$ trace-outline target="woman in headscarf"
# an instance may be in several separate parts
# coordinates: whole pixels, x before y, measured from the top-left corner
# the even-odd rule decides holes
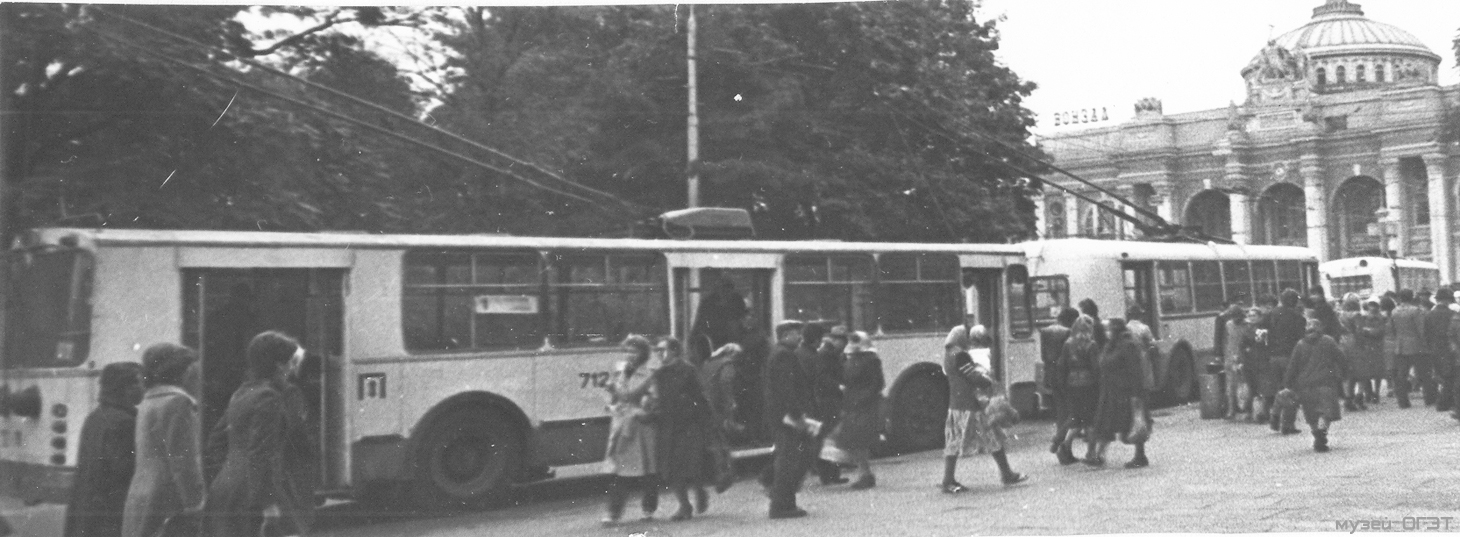
[[[1093,466],[1102,466],[1105,462],[1104,456],[1108,445],[1118,437],[1130,441],[1128,437],[1136,425],[1136,413],[1149,427],[1151,419],[1145,403],[1148,389],[1141,361],[1141,350],[1127,330],[1123,319],[1109,319],[1109,339],[1099,358],[1099,400],[1093,426],[1092,438],[1096,443],[1093,455],[1085,460],[1086,464]],[[1135,453],[1131,461],[1126,464],[1126,468],[1141,468],[1149,465],[1145,450],[1145,441],[1134,441]]]
[[[150,537],[157,534],[170,518],[185,513],[196,513],[202,510],[205,494],[199,449],[198,406],[195,397],[184,388],[195,383],[197,354],[190,348],[168,343],[159,343],[148,348],[143,354],[143,377],[147,390],[138,408],[136,427],[136,466],[127,496],[121,534],[125,537]]]
[[[1101,348],[1094,342],[1095,320],[1087,315],[1082,315],[1071,325],[1071,332],[1063,347],[1060,357],[1051,373],[1052,383],[1057,384],[1062,396],[1060,414],[1065,417],[1066,434],[1061,443],[1057,456],[1060,463],[1066,465],[1078,462],[1071,451],[1075,439],[1083,435],[1089,440],[1088,429],[1092,424],[1099,397],[1099,388],[1097,383],[1098,365]],[[1088,441],[1086,458],[1093,457],[1095,445],[1094,441]]]
[[[660,478],[674,493],[679,503],[679,509],[670,519],[676,521],[689,519],[696,510],[702,514],[708,507],[708,496],[704,487],[709,480],[709,446],[707,441],[713,424],[713,415],[700,383],[698,370],[684,359],[682,345],[675,337],[665,337],[655,348],[661,355],[661,366],[653,375],[652,391],[657,410],[656,433],[657,466]],[[695,506],[691,506],[689,494],[692,489],[695,495]]]
[[[1360,299],[1356,293],[1347,293],[1341,303],[1341,310],[1338,314],[1338,322],[1341,328],[1341,335],[1337,341],[1351,372],[1356,372],[1358,363],[1363,360],[1363,350],[1358,342],[1363,322],[1363,315]],[[1346,410],[1355,411],[1364,407],[1364,402],[1361,396],[1356,399],[1353,394],[1359,393],[1358,380],[1351,375],[1343,380],[1343,390]]]
[[[615,364],[611,380],[606,387],[609,395],[610,428],[604,470],[613,477],[608,489],[608,515],[602,520],[605,527],[617,524],[623,512],[628,491],[637,487],[642,493],[641,504],[645,519],[651,519],[658,506],[658,488],[655,477],[657,466],[655,446],[656,436],[648,412],[652,372],[648,366],[653,344],[646,338],[638,335],[629,335],[621,346],[631,354],[627,359]]]
[[[832,436],[835,447],[847,452],[859,471],[859,477],[849,486],[854,489],[865,489],[874,487],[876,482],[870,464],[871,450],[882,434],[881,403],[885,380],[881,362],[870,336],[861,330],[848,335],[848,343],[844,351],[846,357],[843,369],[844,396],[840,423]]]
[[[254,336],[246,350],[249,378],[234,393],[222,418],[226,439],[226,455],[222,466],[209,488],[208,534],[218,536],[255,537],[265,530],[265,525],[275,525],[294,533],[306,533],[312,520],[314,500],[307,485],[315,477],[312,473],[300,472],[294,463],[310,455],[293,451],[310,448],[302,422],[303,409],[286,379],[304,358],[304,350],[294,338],[277,331],[267,331]]]
[[[101,372],[99,404],[87,417],[81,429],[76,472],[67,508],[63,536],[68,537],[108,537],[118,535],[122,532],[123,512],[136,461],[135,450],[135,437],[137,406],[143,397],[141,366],[133,361],[106,365]]]

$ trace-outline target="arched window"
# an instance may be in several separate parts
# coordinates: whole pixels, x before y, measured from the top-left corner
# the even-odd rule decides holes
[[[1375,64],[1375,74],[1374,78],[1375,82],[1385,82],[1385,75],[1386,73],[1384,64]]]
[[[1378,181],[1368,176],[1357,176],[1349,179],[1342,184],[1335,193],[1334,214],[1337,218],[1330,222],[1337,232],[1335,237],[1340,255],[1335,257],[1353,257],[1371,255],[1381,255],[1383,250],[1381,243],[1382,231],[1375,225],[1378,221],[1377,210],[1384,206],[1384,186]]]
[[[1366,67],[1363,65],[1358,65],[1355,69],[1355,82],[1361,83],[1366,82]]]
[[[1323,86],[1327,83],[1326,76],[1326,69],[1321,67],[1316,69],[1316,82],[1317,86]]]
[[[1301,188],[1289,183],[1277,183],[1261,194],[1257,204],[1258,230],[1256,237],[1265,244],[1292,246],[1307,246],[1307,233],[1305,194]]]
[[[1340,85],[1346,83],[1346,71],[1344,66],[1338,66],[1335,70],[1335,83]]]
[[[1225,193],[1215,190],[1206,190],[1192,197],[1187,206],[1185,213],[1184,223],[1189,226],[1197,227],[1206,233],[1219,238],[1230,239],[1232,235],[1231,224],[1230,202],[1228,197]]]

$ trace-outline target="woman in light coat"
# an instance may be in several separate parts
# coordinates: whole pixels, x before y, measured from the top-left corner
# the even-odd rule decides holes
[[[621,516],[629,489],[638,488],[643,494],[641,504],[645,519],[651,519],[658,506],[656,435],[648,410],[653,373],[649,361],[652,345],[648,338],[632,334],[623,342],[623,347],[631,353],[628,359],[615,364],[612,378],[606,388],[610,396],[609,409],[611,419],[604,471],[613,476],[608,491],[608,514],[602,521],[605,526],[617,524]]]
[[[205,493],[200,457],[198,403],[184,387],[195,384],[197,354],[189,348],[169,343],[160,343],[148,348],[143,354],[143,377],[148,388],[138,409],[136,425],[136,465],[126,500],[122,531],[123,537],[152,537],[160,531],[168,519],[183,513],[196,513],[202,509]]]

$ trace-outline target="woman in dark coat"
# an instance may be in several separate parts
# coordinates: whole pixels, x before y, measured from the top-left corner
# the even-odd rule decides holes
[[[226,455],[222,468],[209,488],[207,534],[217,536],[256,537],[272,518],[291,531],[303,534],[308,530],[314,504],[312,498],[302,496],[302,483],[308,483],[314,475],[297,475],[290,462],[309,456],[290,452],[308,444],[301,422],[302,408],[285,378],[303,357],[303,349],[295,339],[278,332],[270,331],[254,336],[246,351],[250,378],[236,390],[222,419],[226,424]]]
[[[1341,335],[1336,339],[1349,367],[1349,371],[1354,371],[1358,362],[1362,360],[1363,351],[1360,346],[1358,340],[1363,318],[1363,314],[1360,300],[1356,294],[1348,293],[1341,303],[1341,310],[1338,314],[1338,323],[1341,329]],[[1350,377],[1342,379],[1344,403],[1346,410],[1353,411],[1362,409],[1365,404],[1361,396],[1355,399],[1352,394],[1358,393],[1357,379]]]
[[[1276,395],[1276,383],[1268,382],[1267,370],[1270,363],[1266,315],[1261,308],[1251,308],[1246,312],[1247,328],[1240,342],[1241,372],[1249,387],[1249,398],[1246,402],[1250,411],[1248,418],[1259,423],[1266,423],[1269,417],[1269,410],[1266,405],[1267,395]]]
[[[673,490],[679,502],[679,508],[670,520],[688,520],[696,509],[702,513],[708,508],[708,496],[704,486],[712,479],[709,441],[713,416],[701,385],[698,370],[684,359],[682,345],[676,338],[666,337],[655,347],[663,356],[662,365],[653,375],[651,391],[658,407],[655,417],[658,468],[662,481]],[[696,505],[691,508],[689,492],[694,490]]]
[[[200,454],[198,450],[198,406],[195,397],[183,387],[197,384],[192,379],[197,373],[197,354],[189,348],[162,342],[149,348],[143,354],[143,377],[148,388],[139,406],[136,427],[136,465],[127,496],[121,535],[125,537],[151,537],[161,530],[168,519],[183,513],[195,513],[202,508],[206,486],[203,480]]]
[[[864,332],[858,331],[849,335],[848,344],[844,351],[846,357],[843,366],[844,395],[841,413],[841,420],[832,436],[832,444],[848,453],[861,474],[849,487],[860,490],[875,487],[875,478],[870,465],[871,449],[878,441],[882,432],[882,416],[881,412],[882,394],[885,382],[882,364],[869,336]]]
[[[700,379],[711,413],[712,426],[708,440],[713,478],[717,492],[723,492],[733,485],[735,477],[729,442],[729,436],[742,428],[736,421],[737,409],[733,391],[735,387],[736,363],[742,353],[741,347],[734,343],[729,343],[714,351],[707,361],[698,365]]]
[[[135,431],[137,408],[143,394],[140,365],[132,362],[110,364],[103,368],[100,381],[99,405],[86,419],[81,430],[76,472],[66,512],[64,537],[111,537],[121,534],[124,508],[135,465]]]
[[[1294,349],[1290,366],[1286,373],[1284,387],[1294,392],[1314,438],[1314,451],[1328,452],[1327,434],[1330,423],[1341,419],[1339,396],[1340,381],[1347,375],[1345,359],[1336,341],[1323,333],[1324,323],[1318,319],[1309,319],[1305,336]]]
[[[1356,319],[1355,326],[1356,354],[1349,359],[1349,378],[1354,382],[1354,390],[1349,394],[1360,408],[1364,408],[1364,403],[1378,404],[1379,400],[1377,393],[1378,388],[1377,383],[1383,377],[1385,370],[1384,346],[1387,317],[1383,314],[1379,303],[1371,301],[1364,304],[1364,314]]]
[[[1126,329],[1126,322],[1122,319],[1109,319],[1109,340],[1099,358],[1099,402],[1094,420],[1092,438],[1096,443],[1094,456],[1086,459],[1086,464],[1099,467],[1105,463],[1104,454],[1110,442],[1119,437],[1126,439],[1136,425],[1133,415],[1138,412],[1149,427],[1151,419],[1145,404],[1148,386],[1142,363],[1142,350]],[[1135,456],[1125,465],[1128,469],[1149,466],[1144,441],[1135,442]]]
[[[1057,384],[1059,392],[1064,395],[1059,401],[1061,414],[1066,421],[1062,426],[1067,431],[1061,442],[1057,455],[1060,463],[1066,465],[1078,462],[1072,451],[1074,440],[1082,435],[1089,439],[1088,429],[1092,425],[1099,398],[1099,390],[1097,382],[1098,364],[1101,348],[1094,340],[1095,320],[1087,315],[1082,315],[1071,325],[1071,332],[1051,373],[1052,383]],[[1087,458],[1093,457],[1095,442],[1089,440]]]

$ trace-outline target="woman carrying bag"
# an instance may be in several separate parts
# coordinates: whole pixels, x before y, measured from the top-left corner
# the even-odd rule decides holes
[[[1125,320],[1109,319],[1108,341],[1099,359],[1099,376],[1100,394],[1097,412],[1094,421],[1092,438],[1096,443],[1095,454],[1084,462],[1092,466],[1104,466],[1106,448],[1118,435],[1124,442],[1135,445],[1135,453],[1131,461],[1126,464],[1125,468],[1141,468],[1149,465],[1145,450],[1145,443],[1150,438],[1152,422],[1146,404],[1148,388],[1152,382],[1144,353],[1127,330]]]
[[[876,481],[870,464],[871,450],[880,438],[882,431],[882,391],[885,386],[885,379],[880,359],[869,335],[858,330],[848,336],[843,369],[844,396],[840,422],[830,438],[830,442],[837,448],[849,454],[851,462],[857,466],[859,475],[849,488],[860,490],[875,487]]]

